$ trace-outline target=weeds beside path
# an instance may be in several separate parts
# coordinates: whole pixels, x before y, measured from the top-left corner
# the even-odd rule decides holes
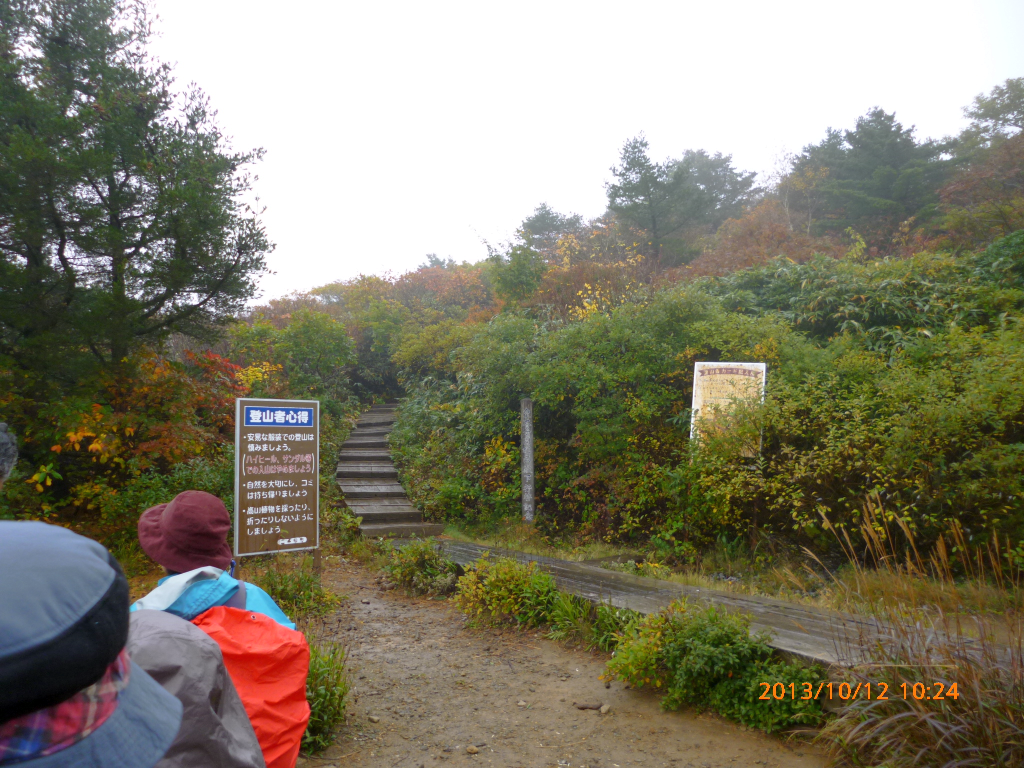
[[[826,761],[815,748],[761,735],[714,716],[662,711],[654,694],[600,681],[605,655],[568,650],[533,633],[467,628],[465,618],[445,601],[408,597],[398,591],[381,591],[370,569],[341,558],[329,558],[324,565],[323,586],[347,597],[338,610],[325,618],[324,636],[347,645],[352,686],[346,723],[333,746],[317,758],[307,759],[305,766],[352,765],[417,768],[452,761],[451,765],[540,766],[710,766],[753,765],[804,768],[823,766]],[[577,709],[572,702],[611,705],[609,714]]]

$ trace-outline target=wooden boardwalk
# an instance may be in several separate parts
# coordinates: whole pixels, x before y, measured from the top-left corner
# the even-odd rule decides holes
[[[681,597],[723,607],[728,611],[745,613],[751,615],[751,631],[769,630],[773,638],[771,645],[784,654],[804,661],[832,665],[848,666],[865,660],[864,646],[880,638],[878,626],[873,620],[828,611],[781,600],[687,586],[668,581],[635,576],[595,566],[446,539],[438,541],[443,553],[464,567],[489,550],[494,556],[510,557],[521,562],[536,562],[538,567],[551,574],[560,590],[574,594],[596,603],[601,602],[647,614],[659,611]]]

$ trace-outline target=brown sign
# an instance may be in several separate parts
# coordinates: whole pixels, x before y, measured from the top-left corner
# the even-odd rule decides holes
[[[235,505],[234,548],[236,557],[277,552],[317,548],[319,544],[318,504],[319,476],[319,401],[252,399],[236,399]]]

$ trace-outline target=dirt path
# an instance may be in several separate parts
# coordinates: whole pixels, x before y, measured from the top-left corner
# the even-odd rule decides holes
[[[347,722],[334,746],[319,757],[299,763],[307,768],[323,766],[379,766],[386,768],[486,765],[530,768],[543,766],[619,768],[626,766],[672,766],[676,768],[709,768],[721,766],[766,766],[784,768],[810,768],[825,765],[817,750],[761,735],[713,716],[662,712],[654,695],[602,682],[603,656],[565,649],[532,633],[466,628],[464,616],[440,600],[410,598],[398,591],[381,591],[369,569],[334,557],[324,569],[324,585],[348,598],[327,623],[326,631],[349,648],[349,669],[353,684]],[[611,705],[608,714],[574,708],[573,702]]]

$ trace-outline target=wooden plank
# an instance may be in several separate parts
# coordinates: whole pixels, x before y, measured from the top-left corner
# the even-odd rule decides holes
[[[336,478],[340,480],[345,479],[369,478],[392,479],[397,479],[397,471],[392,468],[370,468],[356,464],[350,465],[340,464],[336,470]]]
[[[405,498],[405,492],[401,485],[397,484],[355,485],[345,482],[339,484],[344,495],[348,498],[400,497]]]
[[[390,454],[386,451],[356,450],[343,450],[339,453],[339,462],[362,462],[383,461],[390,460]]]
[[[361,519],[361,525],[386,524],[418,524],[423,522],[421,512],[411,507],[374,507],[372,512],[366,509],[360,509],[357,516]]]
[[[412,506],[406,497],[385,497],[383,498],[354,498],[346,499],[346,505],[354,510],[361,508],[380,505],[387,506]]]
[[[767,629],[773,634],[772,646],[784,653],[810,662],[849,665],[865,659],[865,643],[880,637],[878,623],[872,620],[773,599],[686,586],[667,581],[634,576],[589,565],[444,539],[439,544],[448,556],[461,565],[466,565],[488,550],[497,556],[512,557],[521,562],[536,562],[539,567],[551,573],[560,589],[580,596],[593,602],[603,602],[644,613],[657,612],[682,596],[751,615],[751,632]]]

